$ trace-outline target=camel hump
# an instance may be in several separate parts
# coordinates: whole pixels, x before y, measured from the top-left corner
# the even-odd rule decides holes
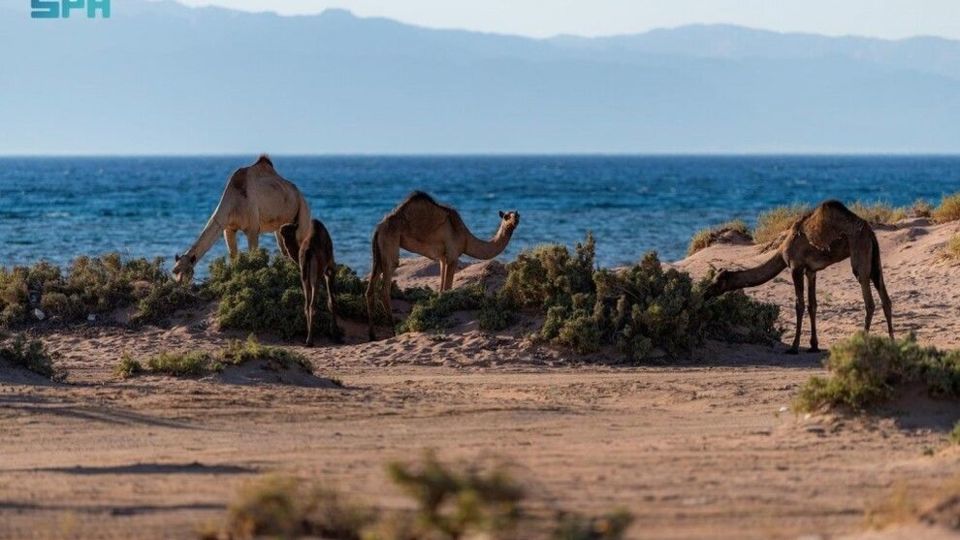
[[[267,154],[261,154],[257,160],[254,165],[266,165],[273,168],[273,163]]]
[[[406,199],[401,205],[402,206],[405,204],[413,202],[424,202],[432,205],[441,206],[432,196],[425,192],[417,190],[410,193]]]
[[[805,235],[812,245],[822,250],[828,250],[833,243],[844,238],[848,238],[865,223],[862,219],[850,210],[842,202],[835,200],[828,200],[818,205],[816,209],[803,219],[802,229]]]

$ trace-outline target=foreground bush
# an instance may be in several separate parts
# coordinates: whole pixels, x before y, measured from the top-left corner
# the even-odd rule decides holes
[[[687,257],[713,244],[723,235],[730,232],[734,232],[752,239],[750,229],[744,221],[738,219],[714,227],[698,231],[692,238],[687,250]]]
[[[932,217],[936,223],[944,223],[952,221],[960,220],[960,193],[943,197],[939,206],[933,210]]]
[[[143,374],[155,374],[179,377],[197,377],[219,372],[230,366],[239,366],[254,361],[263,361],[267,370],[277,371],[298,368],[312,374],[313,368],[306,358],[299,354],[283,348],[262,345],[251,335],[246,341],[236,340],[229,342],[227,346],[217,351],[165,352],[149,358],[143,363],[125,354],[121,358],[114,372],[121,377],[127,377]]]
[[[24,325],[36,321],[34,310],[39,309],[44,318],[53,318],[62,322],[72,322],[86,319],[88,315],[104,315],[116,309],[136,305],[132,323],[156,322],[170,315],[174,310],[190,305],[196,298],[189,290],[176,284],[164,270],[162,258],[151,261],[144,259],[124,260],[116,253],[97,257],[78,257],[65,272],[50,263],[41,262],[29,267],[0,268],[0,326]]]
[[[810,206],[803,204],[793,204],[795,205],[777,207],[762,213],[758,217],[753,236],[756,243],[762,245],[768,244],[777,240],[781,233],[789,229],[793,224],[798,219],[811,210]]]
[[[632,360],[641,361],[658,349],[671,356],[679,356],[701,342],[706,337],[739,342],[768,342],[778,339],[781,333],[775,325],[779,310],[777,306],[759,303],[740,293],[728,295],[706,302],[701,297],[702,284],[695,284],[688,274],[663,267],[655,254],[648,253],[640,263],[624,271],[594,270],[594,241],[589,236],[585,243],[578,244],[572,256],[564,246],[544,246],[522,253],[508,268],[507,282],[499,294],[500,302],[540,310],[546,318],[537,338],[570,348],[581,354],[596,352],[607,346],[613,346]]]
[[[210,277],[204,286],[206,296],[219,300],[217,318],[221,327],[259,333],[264,332],[276,334],[285,339],[306,335],[306,319],[303,312],[304,300],[298,266],[290,259],[279,254],[272,257],[265,249],[254,252],[241,252],[236,260],[229,262],[224,258],[218,258],[210,265]],[[366,309],[363,294],[366,286],[352,270],[339,265],[335,284],[338,313],[339,317],[366,321]],[[321,296],[317,298],[315,326],[321,333],[329,332],[331,315],[326,308],[326,299]]]
[[[63,373],[54,367],[52,357],[41,341],[27,338],[22,334],[16,336],[8,343],[0,347],[0,361],[4,361],[15,366],[54,380],[63,379]]]
[[[414,511],[382,512],[352,500],[335,491],[318,484],[293,478],[270,476],[248,484],[241,489],[229,507],[226,522],[221,530],[211,530],[203,537],[241,539],[260,537],[297,538],[301,537],[378,540],[489,538],[516,538],[524,517],[521,506],[525,496],[524,490],[503,467],[483,468],[467,465],[452,466],[441,462],[429,451],[418,463],[393,463],[388,466],[388,474],[394,483],[413,503]],[[596,518],[561,512],[551,537],[560,540],[621,539],[632,520],[631,514],[620,511]]]
[[[888,401],[908,387],[920,387],[932,397],[956,399],[960,396],[960,351],[942,351],[932,347],[921,347],[913,336],[894,341],[887,338],[860,332],[850,338],[831,347],[826,366],[830,373],[827,378],[813,377],[803,386],[795,402],[795,408],[802,411],[812,411],[827,406],[837,406],[861,409]]]
[[[953,259],[960,260],[960,234],[954,234],[950,239],[947,244],[946,249],[947,255]]]

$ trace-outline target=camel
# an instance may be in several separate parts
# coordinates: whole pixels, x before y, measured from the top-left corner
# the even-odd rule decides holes
[[[280,226],[295,222],[298,226],[296,233],[299,243],[310,233],[310,208],[297,186],[279,176],[268,156],[262,154],[254,165],[241,168],[233,173],[226,186],[217,207],[195,243],[182,255],[176,255],[172,273],[179,283],[188,283],[192,280],[195,266],[198,260],[204,256],[214,244],[218,236],[223,233],[231,259],[235,259],[238,254],[236,238],[237,231],[242,231],[247,239],[248,249],[252,252],[258,248],[260,234],[274,232],[281,251],[284,245],[279,233]]]
[[[738,271],[721,270],[706,289],[705,298],[712,298],[729,291],[758,286],[773,279],[785,268],[791,267],[796,296],[796,331],[792,345],[786,353],[798,354],[804,309],[804,275],[808,284],[808,306],[811,329],[810,352],[819,352],[816,324],[816,272],[850,257],[854,275],[860,283],[866,310],[864,329],[869,332],[875,308],[870,285],[871,280],[880,297],[889,335],[893,339],[892,306],[884,284],[878,241],[869,224],[838,201],[828,200],[796,221],[774,255],[757,267]]]
[[[499,212],[501,221],[496,234],[488,241],[481,240],[471,233],[456,210],[438,203],[428,194],[418,191],[412,193],[377,225],[372,240],[372,250],[373,258],[371,276],[366,293],[366,299],[369,321],[369,338],[374,341],[375,299],[379,280],[382,306],[393,321],[390,299],[390,289],[394,272],[399,263],[399,248],[427,257],[440,263],[440,292],[451,288],[460,256],[464,254],[477,259],[492,259],[504,251],[519,223],[520,217],[517,211]]]
[[[335,279],[337,270],[334,257],[332,240],[326,228],[319,220],[313,219],[311,223],[311,234],[302,240],[298,240],[298,225],[293,223],[282,226],[279,233],[282,240],[281,248],[283,253],[298,263],[300,269],[301,281],[305,300],[304,311],[306,317],[307,331],[306,346],[313,346],[313,320],[315,315],[316,293],[322,273],[327,293],[327,305],[331,316],[330,335],[337,343],[342,341],[343,332],[337,323],[337,314],[335,298]]]

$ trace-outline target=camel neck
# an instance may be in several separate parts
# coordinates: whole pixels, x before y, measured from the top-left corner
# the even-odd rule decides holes
[[[467,231],[467,243],[464,253],[469,256],[477,259],[486,260],[494,258],[504,251],[509,242],[512,235],[512,231],[507,229],[501,225],[496,234],[488,241],[482,240],[473,235],[471,232]]]
[[[758,266],[752,268],[739,271],[730,272],[726,290],[737,290],[749,287],[758,286],[773,279],[787,266],[783,256],[778,250],[773,256]]]

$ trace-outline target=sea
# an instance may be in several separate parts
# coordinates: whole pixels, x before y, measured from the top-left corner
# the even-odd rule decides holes
[[[370,235],[380,219],[413,190],[422,190],[458,209],[473,233],[484,239],[497,231],[499,210],[518,210],[522,221],[502,258],[512,259],[520,250],[545,243],[576,244],[590,231],[596,237],[598,263],[607,266],[630,264],[653,250],[665,261],[681,259],[694,232],[738,217],[752,225],[761,211],[780,205],[834,199],[907,205],[920,198],[936,203],[944,195],[960,191],[960,156],[351,156],[276,156],[271,156],[280,175],[297,184],[308,200],[314,215],[325,223],[334,241],[337,261],[364,273],[370,270]],[[252,163],[257,156],[213,156],[199,157],[0,157],[0,266],[24,265],[43,260],[66,266],[76,256],[117,252],[130,257],[165,257],[169,269],[174,255],[190,247],[212,212],[233,169]],[[198,275],[203,275],[209,262],[227,252],[221,240],[198,266]],[[272,235],[264,235],[260,245],[276,250]]]

